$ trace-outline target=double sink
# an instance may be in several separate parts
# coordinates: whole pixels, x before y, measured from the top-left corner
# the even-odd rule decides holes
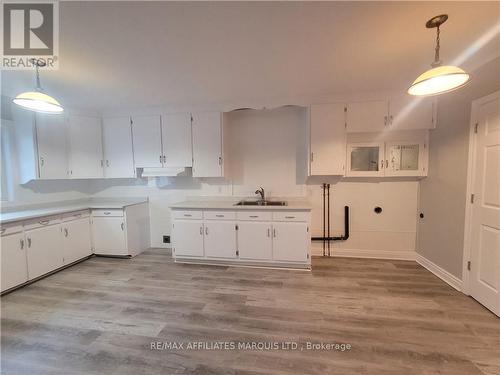
[[[287,202],[285,201],[271,200],[242,200],[235,204],[237,206],[287,206]]]

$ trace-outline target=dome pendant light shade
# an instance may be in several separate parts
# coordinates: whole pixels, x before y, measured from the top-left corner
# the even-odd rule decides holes
[[[433,18],[426,23],[426,28],[437,28],[437,35],[435,53],[435,60],[432,65],[432,69],[429,70],[420,75],[413,83],[408,90],[408,94],[416,96],[428,96],[442,94],[459,88],[467,84],[470,79],[470,75],[460,68],[453,66],[442,66],[439,56],[440,44],[440,31],[439,27],[448,19],[448,15],[440,15]]]
[[[55,114],[62,113],[64,109],[58,101],[52,97],[44,93],[41,87],[38,68],[45,66],[45,62],[42,60],[32,59],[31,62],[36,66],[36,87],[34,91],[25,92],[18,95],[13,100],[14,103],[26,109],[42,113]]]

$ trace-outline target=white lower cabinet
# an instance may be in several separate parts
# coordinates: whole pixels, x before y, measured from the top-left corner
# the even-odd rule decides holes
[[[28,275],[25,237],[23,232],[7,235],[1,237],[1,250],[0,248],[1,256],[1,290],[2,292],[11,288],[17,285],[25,283],[28,279]]]
[[[272,231],[272,227],[271,223],[253,222],[250,221],[246,222],[238,222],[238,247],[240,259],[257,260],[272,260],[272,239],[271,235]]]
[[[129,254],[126,246],[125,225],[123,217],[115,217],[111,216],[109,217],[92,217],[92,224],[93,245],[95,254],[125,256]]]
[[[204,223],[204,242],[205,254],[207,257],[220,258],[237,258],[236,224],[231,221],[221,221],[211,220]]]
[[[203,239],[204,229],[203,222],[200,220],[174,220],[173,233],[175,256],[200,257],[204,255]]]
[[[308,260],[308,252],[303,249],[308,249],[310,241],[308,230],[308,224],[300,222],[288,222],[286,223],[273,223],[273,259],[279,261],[304,262]]]
[[[92,254],[91,244],[90,221],[88,217],[80,219],[63,223],[63,248],[64,264],[69,264]]]
[[[29,230],[25,232],[26,236],[28,273],[29,279],[32,279],[38,277],[63,266],[63,251],[61,231],[61,225],[59,224],[45,226]]]

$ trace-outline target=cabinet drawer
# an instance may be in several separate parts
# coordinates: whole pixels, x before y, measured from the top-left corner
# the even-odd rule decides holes
[[[64,214],[62,217],[62,221],[65,222],[74,220],[82,218],[85,218],[90,216],[90,214],[89,210],[81,210],[83,211],[78,211]]]
[[[236,212],[232,211],[204,211],[203,215],[204,219],[213,220],[235,220],[236,218]]]
[[[272,212],[252,211],[244,211],[236,213],[239,220],[252,221],[271,221],[272,219]]]
[[[51,225],[58,224],[61,222],[61,216],[58,215],[56,216],[41,217],[39,218],[30,220],[25,222],[24,224],[24,228],[25,230],[29,230]]]
[[[173,210],[172,213],[174,219],[201,219],[203,218],[203,214],[201,210]]]
[[[95,209],[93,210],[92,211],[92,216],[99,217],[103,217],[107,216],[112,217],[123,217],[123,209]]]
[[[307,212],[290,212],[285,211],[281,212],[274,212],[273,215],[273,220],[276,221],[284,221],[303,222],[308,222],[310,219],[310,214]]]
[[[21,222],[15,222],[13,223],[5,224],[1,226],[0,233],[3,236],[12,234],[20,232],[23,230],[23,227]]]

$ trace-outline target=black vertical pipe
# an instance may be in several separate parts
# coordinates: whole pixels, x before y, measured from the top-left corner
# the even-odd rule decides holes
[[[328,247],[328,254],[329,258],[331,256],[330,251],[330,184],[327,184],[327,228],[327,233],[328,241],[327,239]]]
[[[326,201],[325,203],[326,195],[326,184],[324,183],[322,184],[323,194],[323,256],[324,256],[327,254],[325,253],[326,249],[326,230],[325,226],[326,220],[326,211],[325,213],[326,207]]]

